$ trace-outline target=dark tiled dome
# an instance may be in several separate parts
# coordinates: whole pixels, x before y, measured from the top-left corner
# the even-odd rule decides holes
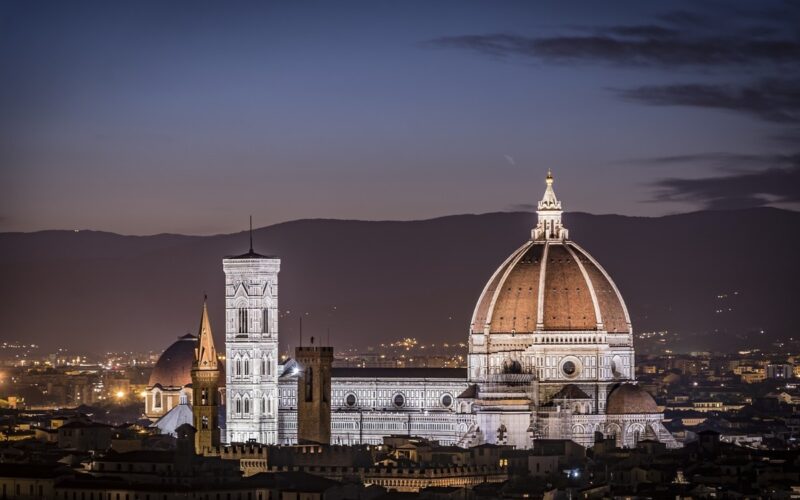
[[[164,351],[158,360],[150,375],[149,384],[150,387],[159,384],[163,387],[183,387],[192,383],[191,376],[191,370],[195,355],[195,348],[197,344],[197,336],[188,334],[181,337]]]
[[[651,395],[637,385],[626,383],[615,388],[609,395],[607,401],[606,414],[637,414],[660,413],[657,405]]]

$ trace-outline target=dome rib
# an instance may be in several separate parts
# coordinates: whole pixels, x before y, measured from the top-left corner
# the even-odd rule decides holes
[[[486,333],[487,327],[489,323],[490,307],[493,303],[497,289],[502,285],[501,279],[504,275],[507,268],[517,256],[521,252],[532,243],[529,241],[518,248],[496,269],[482,291],[476,304],[473,314],[471,325],[471,333],[477,333],[481,334]]]
[[[594,268],[599,274],[598,279],[602,276],[610,287],[613,294],[609,293],[598,293],[598,301],[604,314],[603,321],[605,329],[610,333],[633,333],[631,321],[627,307],[618,288],[613,280],[607,272],[599,262],[581,247],[573,242],[570,242],[585,258],[591,262]],[[594,269],[588,268],[590,276],[593,274]],[[619,311],[614,311],[618,307],[621,311],[621,315]],[[597,291],[597,285],[595,282],[595,290]]]
[[[537,311],[537,320],[536,329],[540,330],[544,329],[544,295],[547,265],[549,257],[549,243],[545,243],[541,262],[538,286]]]
[[[505,287],[510,274],[517,266],[519,262],[533,244],[533,241],[528,241],[515,252],[513,261],[506,268],[495,290],[487,312],[486,320],[486,324],[491,325],[494,320],[494,314],[496,310],[497,300]]]
[[[557,243],[551,245],[548,255],[548,269],[545,276],[544,295],[544,329],[556,331],[597,330],[597,324],[595,310],[583,276],[576,260],[563,244]]]
[[[584,266],[581,259],[577,256],[575,252],[569,245],[565,245],[565,247],[577,264],[582,274],[583,278],[591,297],[595,312],[596,326],[598,330],[604,330],[604,320],[600,308],[594,285],[589,276],[587,271]]]
[[[502,282],[502,287],[497,288],[497,293],[490,322],[490,331],[496,332],[533,333],[538,322],[537,313],[538,292],[531,284],[531,280],[539,278],[543,245],[529,245],[507,269]]]

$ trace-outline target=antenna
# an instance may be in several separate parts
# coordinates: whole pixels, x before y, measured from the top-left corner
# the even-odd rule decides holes
[[[250,253],[253,253],[253,248],[252,229],[252,216],[251,214],[249,218],[250,224],[249,236],[250,242]]]
[[[299,319],[299,340],[300,346],[302,349],[302,315]]]

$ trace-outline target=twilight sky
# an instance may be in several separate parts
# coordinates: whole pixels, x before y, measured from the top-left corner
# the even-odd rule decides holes
[[[800,208],[800,2],[616,2],[599,6],[596,2],[148,2],[38,2],[6,0],[0,3],[0,231],[88,228],[132,234],[170,233],[207,234],[240,230],[251,212],[258,226],[299,218],[418,219],[448,214],[527,209],[540,197],[547,168],[554,169],[557,193],[570,211],[654,215],[705,208],[732,208],[770,204],[787,208]]]

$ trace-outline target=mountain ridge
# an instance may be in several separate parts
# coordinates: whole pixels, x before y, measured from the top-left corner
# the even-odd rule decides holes
[[[287,220],[253,228],[254,231],[295,223],[308,221],[325,222],[392,223],[411,223],[435,221],[444,219],[504,214],[513,214],[535,216],[535,212],[514,210],[510,211],[493,211],[489,212],[452,214],[419,219],[396,220],[392,219],[344,219],[321,217],[312,217]],[[173,236],[178,237],[194,237],[198,238],[211,237],[231,236],[249,233],[249,230],[203,235],[176,233],[128,234],[105,230],[91,229],[43,229],[34,231],[0,231],[0,236],[7,235],[30,235],[44,233],[97,233],[136,238]],[[708,209],[666,214],[656,216],[619,214],[615,213],[596,213],[580,211],[565,211],[563,215],[586,215],[596,217],[615,217],[633,219],[659,219],[704,213],[731,213],[747,211],[771,211],[789,213],[800,213],[798,211],[768,206],[736,209]]]
[[[493,270],[528,237],[536,215],[528,212],[494,212],[485,214],[459,214],[418,221],[370,221],[327,219],[300,219],[254,229],[254,250],[283,258],[280,279],[281,339],[283,349],[295,342],[298,332],[297,313],[303,313],[306,336],[331,329],[334,345],[361,345],[408,336],[427,341],[465,342],[474,303]],[[93,231],[54,230],[29,233],[0,233],[0,340],[27,340],[55,347],[66,334],[70,347],[81,349],[163,349],[179,335],[197,330],[196,317],[204,292],[208,293],[212,325],[218,346],[223,343],[222,256],[240,254],[248,248],[248,231],[210,236],[162,234],[141,237]],[[620,289],[631,313],[634,331],[665,330],[688,336],[721,332],[734,338],[761,329],[778,336],[792,333],[794,322],[792,299],[798,296],[799,267],[794,257],[800,250],[795,228],[800,226],[800,213],[771,207],[730,211],[702,211],[651,218],[610,214],[565,213],[564,220],[572,238],[606,268]],[[734,309],[720,314],[717,296],[738,291]]]

